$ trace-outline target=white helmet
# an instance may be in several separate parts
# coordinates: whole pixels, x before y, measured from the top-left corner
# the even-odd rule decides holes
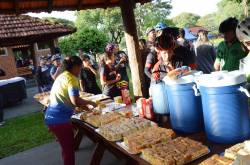
[[[250,17],[247,18],[240,23],[238,25],[236,31],[237,38],[238,38],[240,42],[245,42],[250,41]]]

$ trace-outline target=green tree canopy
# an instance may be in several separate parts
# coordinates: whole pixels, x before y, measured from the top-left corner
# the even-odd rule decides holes
[[[124,35],[123,32],[123,26],[120,8],[109,8],[105,10],[104,9],[86,10],[76,12],[77,19],[76,20],[76,25],[78,29],[84,27],[92,27],[105,32],[105,33],[109,34],[110,41],[120,43]],[[147,28],[155,26],[159,22],[164,22],[168,24],[174,24],[166,18],[170,13],[171,8],[172,8],[171,4],[171,0],[154,0],[150,3],[147,3],[143,5],[138,4],[135,10],[135,14],[138,32],[139,36],[143,36]]]
[[[207,30],[208,30],[213,33],[216,34],[218,31],[218,25],[216,21],[216,13],[211,13],[213,14],[209,14],[202,17],[197,21],[197,25],[200,26],[207,28]]]
[[[150,3],[147,3],[143,5],[139,4],[137,6],[135,10],[135,14],[138,32],[139,37],[140,36],[144,36],[145,34],[146,29],[149,27],[154,27],[157,23],[162,22],[166,23],[168,25],[173,25],[173,22],[166,17],[168,17],[170,13],[172,8],[171,4],[171,0],[154,0]]]
[[[46,21],[50,21],[49,22],[62,24],[62,25],[74,28],[75,26],[74,22],[66,19],[51,17],[43,17],[42,19]]]
[[[218,26],[221,22],[229,17],[235,17],[240,20],[242,20],[244,17],[244,12],[243,8],[241,4],[236,2],[237,1],[227,0],[223,0],[221,1],[217,4],[218,8],[218,12],[216,14],[216,24],[218,24]]]
[[[108,41],[108,38],[106,34],[105,33],[94,28],[84,28],[80,29],[75,33],[69,36],[61,38],[59,41],[59,45],[64,55],[73,55],[77,53],[78,49],[82,48],[84,52],[88,52],[91,51],[95,53],[103,52],[103,50],[105,46]]]
[[[195,14],[191,13],[184,12],[173,18],[173,23],[178,27],[182,28],[186,27],[190,27],[195,26],[197,22],[200,18],[200,16]]]

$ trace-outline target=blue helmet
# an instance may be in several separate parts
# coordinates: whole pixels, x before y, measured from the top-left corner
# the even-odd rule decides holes
[[[158,31],[166,29],[168,27],[165,23],[161,22],[160,22],[155,26],[155,30]]]

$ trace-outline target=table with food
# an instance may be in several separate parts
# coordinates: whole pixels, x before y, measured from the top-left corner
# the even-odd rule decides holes
[[[72,117],[72,122],[76,128],[75,139],[76,144],[74,148],[78,148],[84,134],[93,141],[96,145],[90,164],[100,164],[102,158],[105,150],[109,150],[113,154],[126,160],[127,164],[178,165],[190,164],[211,165],[250,165],[250,141],[248,141],[250,134],[250,125],[247,92],[244,88],[246,78],[241,74],[237,72],[221,72],[209,74],[203,74],[196,72],[192,72],[182,76],[177,79],[171,79],[167,78],[152,87],[152,98],[148,99],[142,98],[137,100],[135,104],[127,105],[121,102],[121,98],[116,98],[113,100],[104,95],[94,95],[81,92],[80,96],[85,99],[94,101],[98,106],[89,110],[76,106],[75,113]],[[43,93],[33,97],[42,104],[46,106],[49,104],[49,93]],[[159,115],[168,118],[164,124],[159,126],[156,119]]]

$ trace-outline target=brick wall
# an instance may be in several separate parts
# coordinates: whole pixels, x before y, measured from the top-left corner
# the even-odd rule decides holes
[[[15,61],[14,56],[10,55],[6,56],[0,56],[0,68],[4,70],[6,74],[6,76],[2,77],[0,77],[0,80],[5,79],[12,78],[17,76],[17,71]]]

